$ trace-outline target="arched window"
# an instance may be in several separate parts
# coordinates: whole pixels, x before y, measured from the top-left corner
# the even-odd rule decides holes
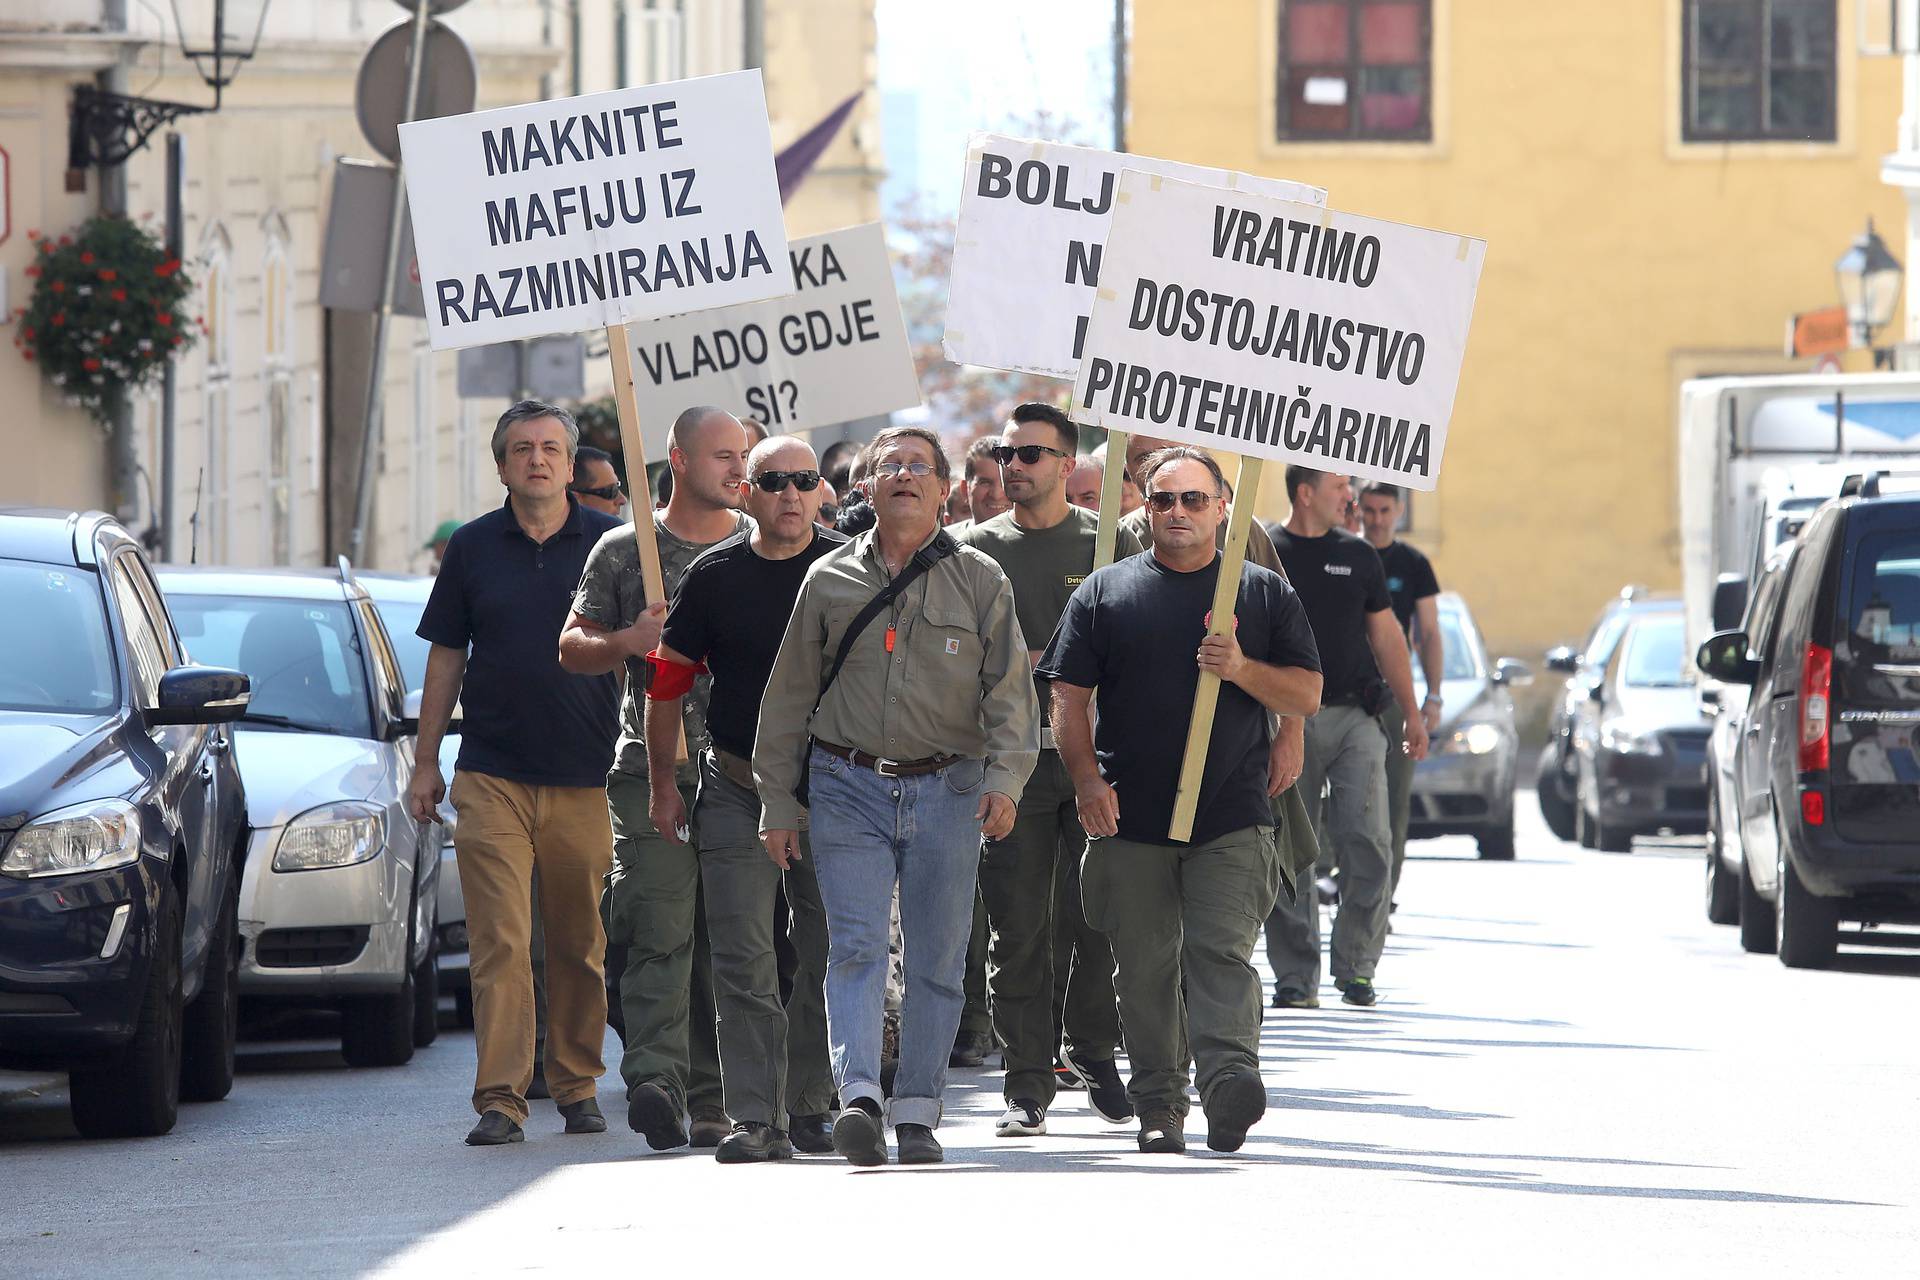
[[[203,460],[198,474],[180,477],[186,487],[185,504],[194,522],[189,539],[200,562],[224,562],[230,555],[232,494],[232,359],[231,240],[222,225],[214,222],[204,234],[198,256],[201,285],[201,310],[206,329],[200,345],[203,359]]]

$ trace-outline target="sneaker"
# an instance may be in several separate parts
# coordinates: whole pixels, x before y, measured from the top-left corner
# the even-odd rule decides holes
[[[1084,1061],[1064,1049],[1060,1056],[1063,1064],[1088,1091],[1090,1104],[1096,1112],[1109,1122],[1122,1123],[1134,1118],[1135,1110],[1113,1060]]]
[[[910,1122],[895,1125],[895,1134],[899,1163],[904,1165],[942,1163],[944,1156],[943,1148],[934,1136],[930,1127]]]
[[[971,1032],[963,1030],[958,1034],[950,1055],[950,1068],[976,1068],[984,1065],[987,1053],[992,1049],[991,1035],[985,1032]]]
[[[722,1108],[709,1105],[695,1107],[691,1113],[689,1129],[690,1143],[694,1148],[716,1149],[733,1129],[732,1123]]]
[[[1321,905],[1337,905],[1340,900],[1340,893],[1337,881],[1331,876],[1320,876],[1315,881],[1315,888]]]
[[[833,1148],[853,1165],[864,1167],[880,1166],[887,1163],[887,1147],[877,1108],[872,1109],[857,1102],[841,1111],[833,1124]]]
[[[1207,1145],[1212,1151],[1236,1152],[1244,1142],[1248,1129],[1264,1115],[1267,1101],[1264,1085],[1258,1074],[1239,1072],[1225,1076],[1216,1082],[1204,1104],[1208,1125]]]
[[[1371,980],[1367,978],[1354,978],[1335,982],[1340,991],[1343,1003],[1360,1007],[1371,1007],[1377,1003],[1377,992]]]
[[[1045,1109],[1037,1102],[1027,1099],[1014,1099],[1009,1102],[1007,1110],[997,1123],[995,1133],[996,1137],[1021,1137],[1042,1135],[1046,1133]]]
[[[1282,986],[1277,989],[1272,1001],[1273,1008],[1290,1009],[1316,1009],[1320,1007],[1320,1001],[1317,995],[1292,986]]]
[[[729,1134],[717,1144],[715,1155],[718,1163],[737,1164],[772,1161],[791,1158],[794,1152],[787,1135],[763,1123],[744,1121],[735,1124]]]
[[[654,1151],[664,1151],[687,1145],[688,1137],[682,1124],[679,1111],[666,1091],[656,1084],[644,1083],[634,1087],[629,1094],[628,1122],[631,1129],[642,1136]]]
[[[1138,1138],[1139,1151],[1150,1154],[1182,1154],[1185,1150],[1183,1119],[1169,1108],[1156,1108],[1143,1113]]]
[[[1054,1071],[1056,1090],[1076,1091],[1085,1087],[1080,1075],[1064,1060],[1064,1055],[1056,1057]]]

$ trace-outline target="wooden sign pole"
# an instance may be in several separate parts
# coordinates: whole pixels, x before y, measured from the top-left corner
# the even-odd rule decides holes
[[[1104,469],[1100,495],[1099,522],[1092,568],[1097,570],[1112,563],[1115,557],[1128,443],[1128,432],[1110,431],[1107,437],[1107,463]]]
[[[1257,498],[1263,459],[1247,456],[1242,458],[1212,606],[1208,634],[1214,636],[1231,634],[1243,564]],[[1220,677],[1204,670],[1199,677],[1168,838],[1184,842],[1191,838],[1220,687]]]

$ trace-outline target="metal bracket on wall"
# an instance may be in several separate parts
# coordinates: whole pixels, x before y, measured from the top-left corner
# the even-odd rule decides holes
[[[70,119],[68,168],[71,173],[95,166],[111,167],[120,165],[145,145],[155,131],[184,116],[206,113],[216,108],[116,94],[85,86],[76,86]]]

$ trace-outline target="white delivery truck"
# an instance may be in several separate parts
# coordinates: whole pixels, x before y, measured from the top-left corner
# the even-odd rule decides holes
[[[1714,591],[1723,575],[1740,575],[1750,584],[1771,549],[1791,536],[1814,509],[1837,493],[1845,476],[1869,470],[1920,470],[1920,374],[1838,374],[1718,377],[1689,380],[1681,386],[1679,409],[1679,512],[1684,602],[1690,651],[1714,631]]]

